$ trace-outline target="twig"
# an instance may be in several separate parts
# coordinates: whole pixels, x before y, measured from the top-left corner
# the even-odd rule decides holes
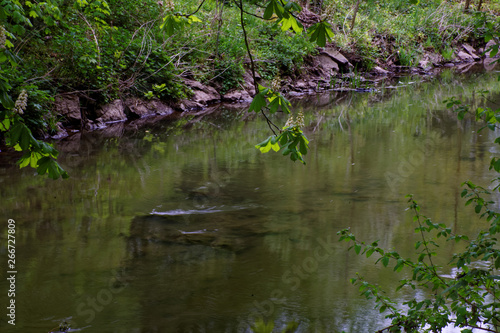
[[[197,13],[201,8],[203,4],[204,4],[206,0],[203,0],[195,11],[190,14],[186,14],[182,15],[179,16],[183,16],[187,18],[188,18],[193,15]]]
[[[57,66],[54,67],[46,73],[43,75],[42,76],[29,79],[25,80],[24,83],[30,82],[33,81],[40,79],[44,79],[45,78],[57,68]]]
[[[262,114],[265,118],[269,127],[275,136],[277,135],[272,126],[271,125],[275,126],[279,131],[279,127],[272,122],[264,112],[261,108],[261,112]]]
[[[240,10],[241,11],[248,15],[250,15],[260,19],[265,20],[271,21],[275,19],[276,18],[272,18],[266,19],[257,15],[246,11],[241,7],[240,6],[236,0],[233,0],[233,1],[235,4]]]
[[[259,92],[255,72],[255,67],[252,56],[248,41],[247,34],[244,22],[244,13],[241,9],[240,12],[240,20],[244,37],[245,44],[250,60],[251,65],[251,69],[254,85],[255,90],[255,94],[256,96]],[[240,0],[240,8],[243,8],[242,1],[243,0]]]
[[[101,65],[101,61],[99,43],[95,31],[84,15],[80,13],[77,14],[85,21],[85,22],[89,27],[93,35],[97,50],[98,59],[98,63],[99,67]]]

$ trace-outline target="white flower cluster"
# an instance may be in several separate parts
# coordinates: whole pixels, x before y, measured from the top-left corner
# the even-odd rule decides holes
[[[297,117],[295,121],[295,125],[298,127],[304,127],[304,115],[302,111],[299,111]]]
[[[295,123],[292,115],[290,115],[285,125],[285,128],[291,126],[293,126]]]
[[[287,121],[284,128],[292,126],[293,127],[297,127],[299,128],[304,126],[304,115],[302,111],[299,111],[296,118],[294,120],[294,118],[291,114]]]
[[[6,38],[6,31],[4,27],[2,26],[0,26],[0,50],[5,49],[7,39]]]
[[[280,90],[281,86],[281,79],[277,75],[271,82],[271,88],[274,92],[278,92]]]
[[[168,0],[167,2],[166,0],[166,11],[169,12],[174,12],[175,8],[175,5],[172,0]]]
[[[24,114],[24,110],[26,109],[27,105],[28,94],[27,94],[26,90],[22,90],[21,94],[20,94],[15,103],[15,105],[13,111],[13,112],[21,115]]]

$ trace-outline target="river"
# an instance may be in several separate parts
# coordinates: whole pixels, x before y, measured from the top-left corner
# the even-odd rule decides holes
[[[293,101],[295,111],[303,110],[310,147],[305,166],[277,153],[261,154],[254,146],[271,134],[263,117],[232,108],[222,109],[207,117],[187,116],[176,120],[164,119],[148,127],[115,125],[111,130],[77,134],[55,144],[61,150],[60,163],[70,174],[70,179],[55,181],[35,175],[34,169],[17,169],[5,155],[0,166],[0,217],[16,220],[16,327],[8,325],[2,312],[0,331],[27,333],[57,331],[60,323],[66,321],[72,330],[86,332],[250,332],[250,325],[259,320],[274,322],[277,329],[296,322],[299,332],[374,332],[390,322],[348,281],[358,273],[382,287],[400,302],[423,295],[421,291],[394,292],[398,280],[408,275],[373,263],[377,258],[356,256],[335,234],[346,227],[367,243],[378,239],[382,247],[398,249],[404,256],[413,253],[413,243],[418,240],[405,195],[411,192],[422,207],[423,214],[450,225],[455,232],[473,236],[483,224],[460,197],[461,181],[470,180],[487,186],[494,175],[488,168],[491,156],[498,156],[498,146],[492,143],[496,135],[470,120],[460,121],[441,101],[454,95],[476,105],[498,107],[500,86],[496,74],[455,75],[449,70],[434,78],[405,77],[376,93],[326,93]],[[1,223],[2,278],[7,259],[7,224]],[[458,247],[443,245],[439,263],[446,263]],[[4,277],[0,282],[2,307],[6,313],[8,282]],[[284,125],[286,115],[275,115],[271,120]],[[480,90],[490,90],[487,101],[480,96]]]

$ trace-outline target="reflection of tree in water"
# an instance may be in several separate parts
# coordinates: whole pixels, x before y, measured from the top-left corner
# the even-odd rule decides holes
[[[137,216],[132,222],[127,245],[131,260],[127,265],[131,270],[130,274],[135,277],[132,283],[133,290],[140,295],[144,328],[156,328],[160,331],[168,327],[183,331],[195,323],[209,327],[214,331],[221,331],[236,324],[238,312],[245,313],[246,309],[242,309],[247,303],[234,301],[232,290],[240,290],[249,284],[246,270],[253,270],[248,266],[237,262],[245,259],[254,247],[260,247],[263,237],[270,232],[263,225],[257,209],[246,211],[191,215],[187,221],[181,216]],[[230,308],[232,303],[239,308]]]

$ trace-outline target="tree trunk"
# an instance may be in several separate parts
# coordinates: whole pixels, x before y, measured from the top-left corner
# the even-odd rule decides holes
[[[477,11],[481,11],[482,2],[484,1],[480,0],[479,0],[477,8]]]
[[[357,0],[357,2],[355,6],[354,11],[352,18],[351,27],[351,31],[352,31],[355,25],[355,21],[357,13],[358,12],[361,0]],[[467,0],[469,1],[471,0]]]
[[[469,11],[470,3],[471,0],[467,0],[465,1],[464,12],[468,12]]]

